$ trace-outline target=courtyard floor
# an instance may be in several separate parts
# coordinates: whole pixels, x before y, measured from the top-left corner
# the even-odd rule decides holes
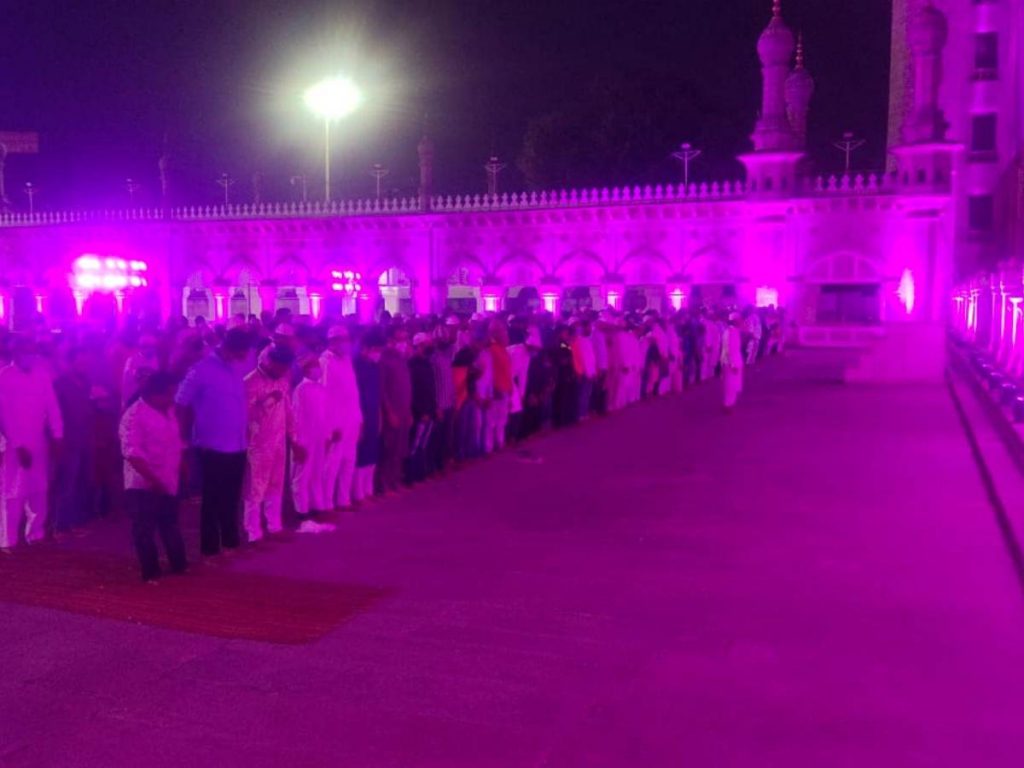
[[[2,564],[9,586],[0,588],[0,766],[308,766],[597,766],[986,766],[1020,766],[1024,760],[1024,600],[945,387],[850,387],[839,384],[833,357],[796,352],[752,372],[738,413],[722,414],[716,384],[548,436],[341,519],[338,533],[270,543],[156,586],[136,584],[124,522],[100,524],[85,538],[10,557]],[[79,568],[96,563],[96,584],[60,587],[60,573],[28,574],[27,569]]]

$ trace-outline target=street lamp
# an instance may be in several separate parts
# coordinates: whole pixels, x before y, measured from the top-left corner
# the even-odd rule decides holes
[[[324,153],[325,187],[325,201],[330,201],[330,124],[342,119],[352,113],[362,104],[363,94],[352,80],[346,77],[339,76],[325,79],[307,89],[304,94],[304,101],[308,109],[315,115],[324,121],[325,149]]]

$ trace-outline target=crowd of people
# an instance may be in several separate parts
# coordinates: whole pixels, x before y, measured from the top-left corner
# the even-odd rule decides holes
[[[731,410],[741,392],[744,366],[783,349],[784,315],[773,308],[730,310],[702,308],[664,316],[656,312],[503,313],[383,318],[371,325],[358,325],[352,317],[315,323],[284,310],[218,324],[175,318],[161,326],[126,317],[120,328],[83,324],[58,330],[39,328],[0,334],[0,552],[10,553],[19,545],[76,535],[95,517],[129,514],[143,581],[155,581],[162,573],[156,540],[161,539],[171,572],[187,570],[186,549],[178,523],[179,499],[199,496],[200,555],[212,559],[285,530],[286,513],[301,523],[393,494],[549,428],[561,428],[715,378],[722,380],[725,409]]]

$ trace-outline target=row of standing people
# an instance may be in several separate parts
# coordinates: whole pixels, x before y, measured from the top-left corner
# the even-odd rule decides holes
[[[68,343],[62,353],[41,354],[33,338],[12,335],[3,346],[10,363],[0,371],[0,445],[3,455],[0,549],[9,551],[22,535],[30,543],[45,536],[51,496],[55,496],[57,531],[78,527],[96,510],[99,491],[110,482],[98,473],[101,443],[109,450],[110,399],[124,407],[118,434],[123,461],[124,505],[132,513],[135,544],[146,580],[160,573],[153,537],[162,535],[173,571],[185,568],[184,546],[177,530],[177,498],[191,485],[200,493],[200,552],[208,558],[238,547],[243,536],[252,543],[282,530],[286,497],[300,518],[364,503],[449,469],[453,463],[482,456],[551,426],[561,427],[722,374],[729,403],[729,376],[737,355],[748,361],[781,343],[781,323],[765,313],[747,312],[743,318],[712,312],[684,313],[668,318],[607,312],[582,314],[557,323],[550,316],[518,317],[431,318],[361,327],[344,322],[317,329],[280,316],[275,323],[234,322],[231,328],[191,327],[179,322],[141,335],[125,356],[118,388],[99,386],[88,344]],[[728,340],[734,326],[739,350],[733,355]],[[53,486],[48,460],[54,458],[57,472]]]

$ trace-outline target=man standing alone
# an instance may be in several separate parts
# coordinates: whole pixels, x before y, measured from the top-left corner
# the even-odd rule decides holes
[[[738,396],[742,389],[744,361],[741,330],[742,318],[738,313],[732,313],[723,333],[721,347],[721,362],[724,385],[724,405],[727,411],[731,411],[737,402]]]

